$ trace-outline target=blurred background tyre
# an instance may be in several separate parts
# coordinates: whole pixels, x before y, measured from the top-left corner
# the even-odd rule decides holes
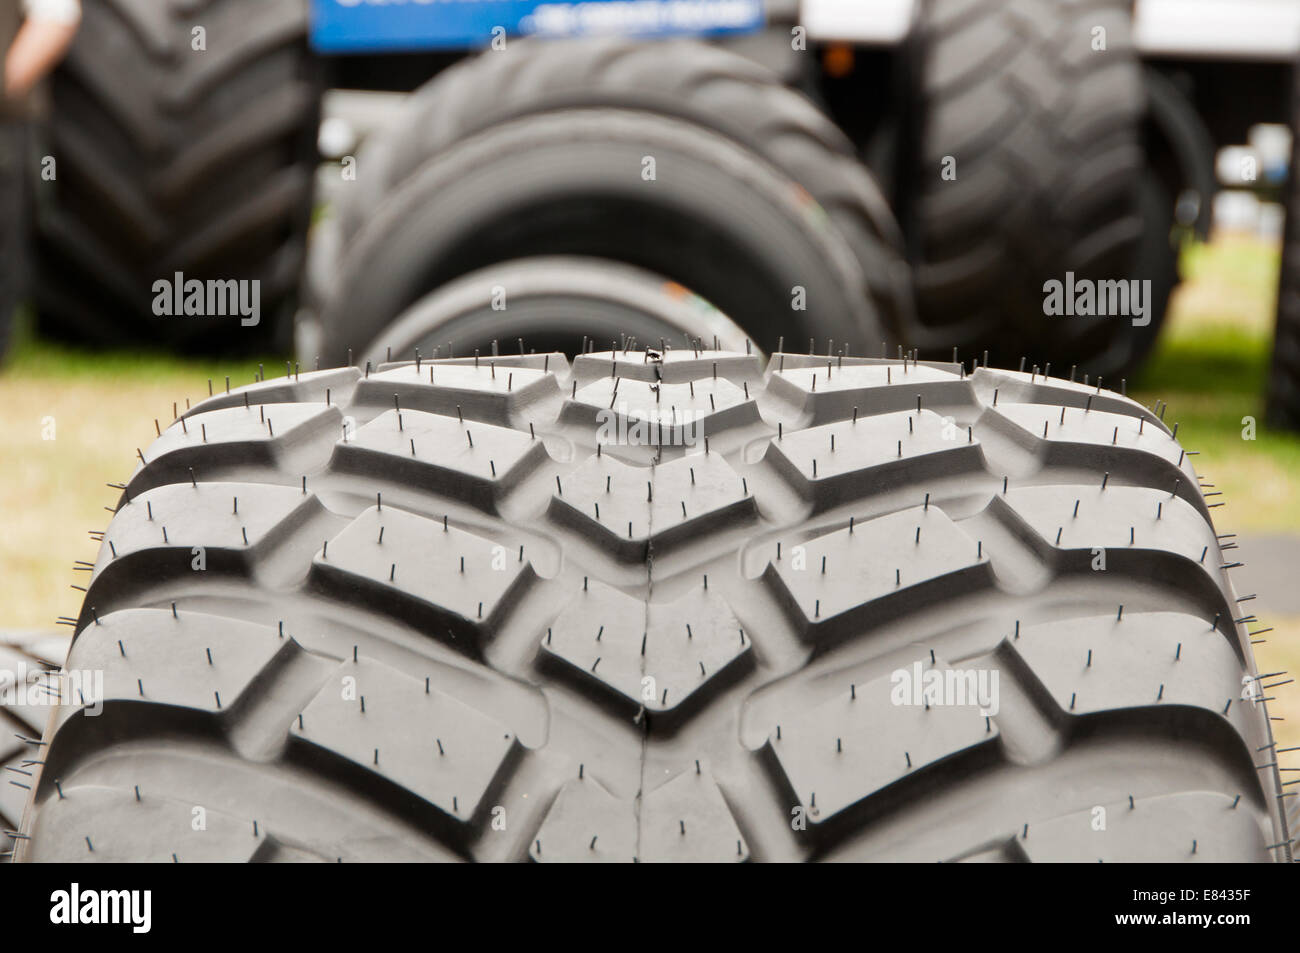
[[[379,363],[423,357],[466,357],[474,354],[523,353],[523,346],[538,352],[581,352],[589,341],[595,348],[690,348],[695,341],[710,349],[745,350],[746,334],[719,311],[678,284],[626,264],[568,255],[506,261],[458,278],[425,296],[393,322],[359,363]]]
[[[1021,356],[1112,378],[1134,367],[1155,341],[1177,256],[1167,243],[1174,197],[1157,196],[1158,183],[1146,173],[1139,133],[1146,106],[1141,67],[1130,41],[1130,4],[1124,0],[976,0],[964,3],[926,2],[914,35],[912,96],[898,199],[916,276],[917,306],[923,328],[912,342],[940,356],[953,347],[990,351],[992,363],[1014,364]],[[1069,271],[1078,279],[1151,278],[1153,298],[1150,325],[1138,328],[1122,317],[1045,316],[1043,282],[1064,279]],[[1093,47],[1104,36],[1104,51]]]
[[[415,93],[402,118],[361,152],[355,184],[339,209],[336,240],[317,243],[338,262],[312,271],[338,277],[321,295],[329,301],[321,319],[323,357],[342,361],[349,346],[364,350],[388,321],[441,283],[493,262],[550,254],[598,256],[638,266],[684,285],[736,320],[767,350],[782,337],[832,339],[859,349],[906,338],[911,321],[910,288],[899,233],[885,199],[841,132],[804,96],[784,86],[779,75],[735,53],[690,40],[646,44],[612,41],[521,42],[458,64]]]
[[[189,351],[238,352],[288,345],[293,330],[289,300],[296,294],[311,209],[320,90],[316,66],[307,48],[306,0],[83,0],[84,22],[69,57],[53,78],[49,148],[58,165],[39,212],[39,257],[36,298],[41,329],[96,344],[144,341]],[[261,281],[261,323],[245,329],[227,317],[158,317],[153,314],[153,283],[178,272],[188,279],[245,279]]]
[[[1300,66],[1296,66],[1293,82],[1291,131],[1293,144],[1286,188],[1286,213],[1277,304],[1275,336],[1267,402],[1267,418],[1274,426],[1300,431]]]
[[[9,346],[15,313],[27,290],[27,263],[30,256],[30,229],[27,182],[23,171],[27,163],[25,127],[17,123],[0,121],[0,359],[4,356]]]

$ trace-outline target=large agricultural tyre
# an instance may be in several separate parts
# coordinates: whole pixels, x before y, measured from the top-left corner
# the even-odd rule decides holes
[[[461,277],[428,294],[385,329],[370,351],[362,355],[358,366],[424,357],[490,355],[526,346],[541,352],[579,353],[609,344],[617,348],[692,348],[701,342],[729,350],[746,350],[746,335],[733,321],[678,284],[618,262],[569,256],[527,258],[493,265]]]
[[[1174,203],[1146,171],[1140,140],[1146,100],[1141,67],[1131,41],[1131,0],[926,1],[913,39],[908,144],[900,154],[899,212],[914,267],[922,353],[948,354],[952,347],[991,352],[994,364],[1015,362],[1023,354],[1115,381],[1137,365],[1153,343],[1162,320],[1176,254],[1167,241]],[[1152,302],[1147,326],[1134,326],[1128,316],[1051,316],[1045,313],[1045,281],[1065,281],[1067,273],[1084,280],[1151,280]],[[1151,206],[1157,195],[1169,208]]]
[[[1267,408],[1268,420],[1276,427],[1300,431],[1300,64],[1293,68],[1293,86],[1291,107],[1292,155],[1286,190],[1286,216],[1281,257],[1273,353],[1268,387]]]
[[[312,201],[320,91],[319,73],[306,44],[306,0],[84,0],[84,22],[67,60],[53,77],[48,149],[57,169],[54,181],[41,183],[37,304],[42,328],[99,345],[141,341],[193,351],[251,352],[269,347],[288,347]],[[154,313],[154,283],[180,273],[188,280],[259,280],[261,323],[245,328],[237,316],[159,316]]]
[[[537,255],[569,254],[604,257],[638,266],[685,286],[736,320],[768,351],[780,340],[833,339],[859,354],[886,339],[904,344],[913,317],[901,235],[884,198],[840,131],[807,98],[783,85],[778,75],[739,55],[695,41],[636,42],[619,40],[513,42],[505,52],[487,52],[447,70],[413,96],[401,119],[369,143],[358,158],[356,179],[338,211],[337,240],[320,245],[331,261],[312,270],[331,277],[321,320],[327,361],[342,362],[349,347],[364,351],[397,315],[437,286],[485,265]]]
[[[51,713],[17,850],[24,860],[376,859],[405,860],[1290,860],[1280,777],[1248,628],[1190,458],[1155,414],[1119,395],[1040,375],[899,361],[740,354],[675,350],[443,360],[319,371],[216,394],[170,424],[129,480],[92,572],[66,667],[104,674],[97,716],[72,702]]]

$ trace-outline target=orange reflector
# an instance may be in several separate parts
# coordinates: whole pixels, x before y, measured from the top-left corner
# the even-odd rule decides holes
[[[830,44],[823,51],[823,67],[827,75],[832,78],[841,78],[847,76],[853,71],[855,63],[854,49],[850,46],[843,44]]]

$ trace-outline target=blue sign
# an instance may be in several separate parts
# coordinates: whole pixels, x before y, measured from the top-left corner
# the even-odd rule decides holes
[[[610,35],[647,37],[752,32],[764,26],[763,0],[312,0],[312,44],[318,51],[339,53],[487,47],[495,40],[520,34],[558,37]]]

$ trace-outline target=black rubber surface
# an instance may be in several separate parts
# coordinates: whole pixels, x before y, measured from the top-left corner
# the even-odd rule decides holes
[[[916,35],[912,146],[899,201],[916,277],[917,306],[922,328],[911,340],[925,351],[945,354],[954,346],[991,352],[994,363],[1014,363],[1024,354],[1116,380],[1139,361],[1153,342],[1164,311],[1174,256],[1167,242],[1174,198],[1152,209],[1142,186],[1144,162],[1138,133],[1146,102],[1140,64],[1131,43],[1129,0],[927,0]],[[1080,279],[1149,279],[1156,299],[1148,327],[1134,327],[1126,317],[1045,316],[1044,282],[1065,279],[1068,271]],[[1106,51],[1093,50],[1094,29],[1106,30]],[[1143,234],[1164,245],[1162,254],[1141,243]],[[955,179],[941,176],[947,159],[955,160]]]
[[[450,860],[1286,860],[1290,855],[1268,713],[1242,687],[1273,685],[1252,661],[1249,610],[1239,607],[1192,461],[1155,414],[1113,393],[1039,375],[951,365],[777,354],[766,367],[743,353],[618,351],[566,359],[553,354],[320,371],[216,394],[170,425],[134,471],[96,561],[68,666],[105,672],[104,712],[95,718],[70,705],[52,717],[18,851],[25,860],[373,859]],[[984,708],[943,695],[895,697],[908,678],[991,679]]]
[[[485,53],[444,72],[414,96],[402,118],[361,152],[356,182],[339,210],[339,241],[320,246],[332,264],[312,271],[338,278],[316,294],[329,302],[322,320],[328,360],[342,361],[349,345],[360,353],[397,314],[442,283],[487,264],[534,255],[577,254],[616,259],[676,280],[740,321],[764,349],[774,349],[780,336],[832,338],[863,350],[903,339],[913,320],[909,279],[897,226],[882,195],[840,131],[806,97],[785,87],[778,75],[739,55],[694,41],[636,43],[620,40],[513,42],[506,51]],[[805,289],[806,310],[792,309],[795,286]],[[643,178],[647,158],[655,160],[654,179]]]
[[[57,162],[57,179],[42,183],[38,300],[40,320],[45,329],[99,344],[144,339],[154,344],[233,352],[288,345],[291,329],[287,305],[298,285],[311,202],[320,91],[315,66],[306,49],[307,0],[84,0],[84,22],[69,56],[52,81],[53,107],[48,148]],[[260,280],[262,321],[257,327],[241,327],[238,318],[158,317],[153,314],[153,284],[178,272],[187,279]],[[206,49],[194,50],[194,29],[204,28]]]
[[[1293,151],[1286,193],[1286,217],[1278,294],[1276,324],[1268,397],[1268,418],[1273,425],[1300,431],[1300,146],[1295,146]],[[1292,124],[1293,142],[1300,143],[1300,65],[1295,70],[1292,98]]]
[[[26,179],[27,149],[28,136],[26,126],[16,121],[0,120],[0,360],[9,347],[16,310],[27,297],[30,283],[28,274],[31,255],[31,228],[29,204],[30,187]]]

